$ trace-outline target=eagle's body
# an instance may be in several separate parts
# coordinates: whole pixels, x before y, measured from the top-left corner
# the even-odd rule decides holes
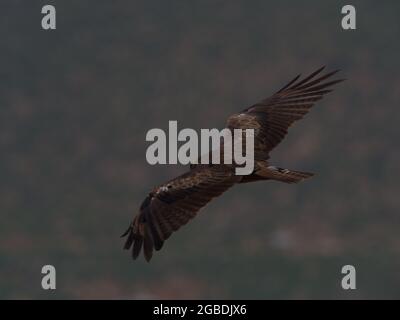
[[[160,250],[165,240],[173,233],[195,216],[199,210],[214,198],[220,195],[235,184],[266,180],[275,180],[290,183],[296,183],[314,174],[279,168],[272,166],[268,163],[269,153],[285,137],[287,130],[293,122],[300,119],[306,114],[316,101],[320,100],[324,94],[331,92],[327,88],[343,80],[324,81],[338,71],[336,71],[317,77],[324,68],[321,68],[299,82],[299,75],[280,90],[270,97],[228,118],[227,126],[230,130],[237,129],[254,129],[254,158],[255,164],[252,174],[243,176],[235,174],[235,164],[193,164],[189,171],[178,177],[153,189],[142,203],[139,213],[123,236],[129,235],[125,244],[125,249],[129,249],[133,243],[132,255],[135,260],[143,247],[146,260],[148,261],[152,258],[153,249]]]

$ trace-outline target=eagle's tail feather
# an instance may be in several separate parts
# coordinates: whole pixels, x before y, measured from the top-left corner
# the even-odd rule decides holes
[[[257,173],[258,174],[266,178],[287,183],[297,183],[314,175],[313,173],[299,171],[286,169],[281,168],[272,166],[268,166],[268,167]]]

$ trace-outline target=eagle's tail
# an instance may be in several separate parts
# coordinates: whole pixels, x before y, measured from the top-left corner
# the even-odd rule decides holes
[[[268,166],[268,167],[257,173],[270,179],[279,181],[287,183],[297,183],[314,175],[313,173],[297,171],[293,170],[285,169],[277,167],[272,166]]]
[[[265,167],[260,169],[256,171],[252,174],[247,176],[243,176],[243,177],[240,183],[246,183],[260,181],[270,180],[274,180],[283,182],[288,183],[297,183],[314,175],[313,173],[304,172],[286,169],[271,166]]]

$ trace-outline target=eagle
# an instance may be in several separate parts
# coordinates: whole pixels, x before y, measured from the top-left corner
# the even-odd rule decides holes
[[[143,249],[145,259],[149,262],[152,257],[154,250],[160,250],[167,239],[176,231],[193,219],[202,207],[235,185],[245,183],[269,180],[280,181],[286,183],[297,183],[312,176],[312,173],[286,169],[270,165],[269,161],[269,154],[284,138],[290,126],[296,121],[303,118],[314,104],[326,94],[332,91],[332,86],[344,80],[330,78],[340,70],[327,73],[322,73],[325,67],[322,67],[303,79],[300,74],[271,96],[259,102],[228,118],[226,127],[230,130],[239,129],[254,129],[254,169],[250,175],[235,175],[235,164],[192,164],[189,171],[153,189],[143,201],[139,211],[122,237],[128,236],[123,249],[129,250],[132,246],[132,256],[135,260]]]

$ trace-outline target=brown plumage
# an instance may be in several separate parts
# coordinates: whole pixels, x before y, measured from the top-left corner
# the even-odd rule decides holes
[[[235,175],[235,165],[192,165],[190,171],[168,182],[153,189],[142,203],[139,214],[135,218],[123,236],[128,236],[124,248],[129,250],[132,246],[132,258],[137,259],[143,247],[144,255],[148,262],[151,258],[154,250],[160,250],[164,242],[174,232],[193,218],[201,208],[214,198],[218,196],[237,183],[245,183],[263,180],[274,180],[289,183],[296,183],[313,175],[312,173],[302,172],[275,167],[268,164],[269,152],[280,143],[287,133],[288,128],[297,120],[301,119],[318,100],[322,99],[323,95],[331,91],[329,88],[344,79],[325,81],[338,71],[335,71],[321,75],[324,66],[300,81],[300,74],[270,97],[259,102],[228,118],[227,129],[254,129],[255,136],[254,143],[254,150],[255,166],[252,174],[245,176]]]

